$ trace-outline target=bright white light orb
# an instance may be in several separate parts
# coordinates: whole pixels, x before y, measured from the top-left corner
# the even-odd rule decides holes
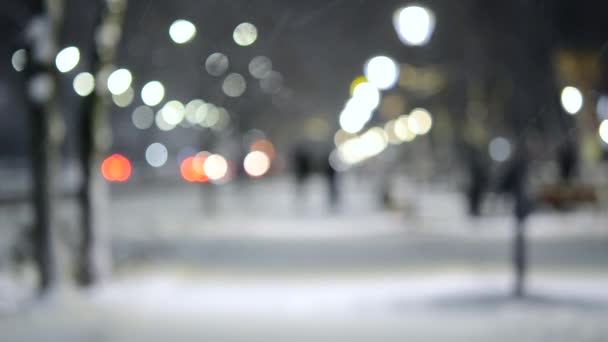
[[[236,43],[241,46],[248,46],[254,43],[257,39],[258,34],[257,29],[253,24],[249,23],[240,23],[235,29],[233,33],[233,38]]]
[[[607,144],[608,144],[608,120],[603,120],[600,125],[599,128],[599,135],[603,142]]]
[[[204,172],[211,180],[218,181],[223,179],[227,175],[228,169],[228,164],[225,158],[220,155],[216,154],[212,154],[205,159],[203,166]]]
[[[197,31],[195,25],[187,20],[180,19],[175,21],[170,25],[169,32],[170,37],[175,43],[180,44],[184,44],[192,40],[196,34]]]
[[[167,161],[168,157],[168,153],[167,149],[164,144],[158,143],[153,143],[149,145],[145,152],[145,157],[148,164],[153,167],[157,168],[163,166]]]
[[[351,98],[347,103],[344,109],[341,113],[339,118],[339,122],[342,129],[343,130],[348,133],[353,134],[357,133],[362,130],[373,115],[373,111],[366,105],[361,103],[361,101],[355,98]]]
[[[171,125],[175,126],[181,123],[185,116],[185,106],[179,101],[174,100],[166,103],[161,110],[162,116],[165,122]]]
[[[357,85],[353,92],[353,98],[357,103],[358,105],[363,107],[371,111],[375,110],[379,106],[381,99],[381,95],[379,90],[375,86],[368,82],[364,82]]]
[[[246,173],[250,176],[254,178],[260,177],[264,175],[269,171],[271,162],[269,157],[265,153],[261,151],[253,151],[248,153],[244,160],[243,166]]]
[[[115,95],[121,94],[128,90],[131,85],[132,81],[132,75],[130,71],[126,69],[118,69],[110,74],[107,80],[107,87],[110,92]]]
[[[497,162],[504,162],[508,160],[511,156],[512,152],[512,147],[510,142],[506,139],[502,137],[497,137],[490,142],[489,147],[489,154],[492,159]]]
[[[87,96],[91,94],[95,88],[95,79],[92,74],[87,72],[83,72],[78,74],[73,81],[73,88],[76,93],[77,94],[82,97]]]
[[[434,15],[430,10],[420,6],[407,6],[396,11],[393,17],[393,24],[398,36],[402,43],[413,46],[419,46],[427,44],[430,40],[435,28],[435,19]]]
[[[387,90],[393,88],[397,82],[399,77],[399,68],[396,62],[391,58],[384,56],[378,56],[369,60],[366,64],[364,70],[365,76],[370,83],[380,90]]]
[[[562,90],[561,96],[561,100],[562,106],[567,113],[574,115],[580,112],[583,106],[584,99],[581,91],[575,87],[570,86],[566,87]]]
[[[58,53],[55,60],[55,63],[58,70],[63,73],[66,73],[74,69],[78,64],[80,60],[80,52],[78,48],[73,46],[65,48]]]
[[[143,102],[147,105],[153,107],[159,104],[163,99],[165,95],[165,90],[163,85],[158,81],[151,81],[144,85],[141,91],[141,97]]]

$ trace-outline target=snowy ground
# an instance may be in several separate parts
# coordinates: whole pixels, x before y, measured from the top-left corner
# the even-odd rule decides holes
[[[321,183],[313,184],[305,201],[295,201],[290,184],[283,180],[237,188],[203,189],[169,185],[161,188],[115,189],[111,208],[112,245],[117,265],[115,277],[103,287],[83,292],[66,289],[43,301],[13,302],[10,295],[19,293],[5,272],[0,277],[0,341],[347,341],[438,341],[605,341],[608,336],[608,225],[607,214],[589,209],[565,214],[537,213],[528,224],[531,267],[527,299],[515,300],[510,297],[510,253],[511,221],[505,209],[494,210],[494,214],[474,222],[463,216],[459,195],[442,190],[405,184],[400,187],[399,211],[379,211],[376,192],[354,183],[345,188],[350,196],[334,213],[326,209]],[[63,216],[68,222],[74,213],[68,205]]]

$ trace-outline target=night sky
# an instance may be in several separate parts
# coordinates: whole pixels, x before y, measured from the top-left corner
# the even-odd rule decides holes
[[[168,99],[187,101],[197,97],[224,106],[249,128],[257,127],[276,135],[282,128],[301,124],[309,117],[324,117],[334,129],[338,114],[347,98],[350,81],[362,72],[362,65],[372,56],[385,54],[403,62],[418,64],[458,63],[466,53],[470,38],[478,33],[479,24],[501,18],[501,7],[485,1],[482,7],[476,6],[477,1],[430,0],[423,3],[435,11],[437,27],[430,45],[422,49],[405,48],[398,40],[391,22],[393,11],[409,1],[319,0],[296,1],[264,0],[260,1],[130,0],[123,38],[116,65],[132,70],[136,94],[146,81],[159,80],[165,84]],[[24,153],[27,149],[26,114],[22,95],[22,75],[13,70],[10,63],[11,54],[21,45],[21,33],[29,14],[22,1],[1,1],[0,6],[0,113],[0,157]],[[593,0],[552,1],[547,7],[547,17],[555,22],[554,36],[557,46],[598,50],[608,39],[607,3]],[[91,47],[95,9],[92,1],[67,0],[66,22],[60,46],[76,45],[86,56]],[[204,61],[212,52],[222,52],[230,58],[230,71],[245,74],[249,87],[243,97],[236,99],[226,97],[221,90],[222,78],[211,77],[204,71]],[[284,90],[279,100],[261,92],[258,85],[247,71],[247,63],[258,54],[268,56],[273,62],[273,68],[284,75]],[[125,109],[115,108],[113,114],[115,133],[124,146],[141,141],[143,145],[156,137],[139,138],[131,136],[130,113],[141,101],[138,96],[133,105]],[[74,126],[76,116],[73,110],[80,100],[71,90],[72,76],[88,69],[87,61],[83,59],[76,70],[62,78],[62,103],[69,126]],[[167,33],[169,24],[180,17],[197,24],[197,36],[192,43],[180,46],[172,43]],[[251,22],[257,26],[260,37],[252,47],[239,47],[232,41],[232,31],[240,22]],[[512,15],[504,17],[505,26],[518,25],[517,18]]]

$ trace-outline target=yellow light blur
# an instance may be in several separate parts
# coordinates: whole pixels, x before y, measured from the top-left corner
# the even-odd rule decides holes
[[[382,128],[378,127],[373,127],[359,137],[355,137],[348,140],[341,144],[338,148],[338,157],[345,163],[351,165],[359,163],[376,156],[383,152],[388,147],[388,137]]]
[[[431,115],[427,110],[421,108],[417,108],[412,111],[409,116],[408,121],[408,126],[411,131],[418,135],[424,135],[428,133],[431,129],[433,123]]]
[[[394,131],[397,138],[403,142],[409,142],[413,141],[416,137],[416,133],[411,130],[409,126],[409,116],[405,115],[401,115],[403,116],[398,117],[395,121]]]
[[[369,82],[365,76],[361,75],[362,76],[359,76],[352,81],[350,87],[350,96],[353,96],[355,88],[360,84]]]
[[[112,99],[115,104],[119,107],[124,108],[129,106],[132,102],[134,98],[134,92],[132,88],[128,88],[126,91],[121,94],[117,95],[112,95]]]
[[[385,123],[384,130],[388,139],[388,143],[396,145],[399,144],[403,142],[402,139],[399,138],[396,133],[396,120],[390,120],[386,124]]]

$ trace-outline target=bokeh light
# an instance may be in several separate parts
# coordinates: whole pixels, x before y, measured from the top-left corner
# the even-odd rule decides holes
[[[226,177],[228,172],[228,164],[225,158],[218,154],[212,154],[207,157],[204,162],[203,167],[205,175],[212,181],[219,181]]]
[[[248,68],[251,75],[255,78],[259,79],[263,79],[267,77],[272,70],[272,61],[268,57],[262,56],[258,56],[253,58],[249,64]]]
[[[95,79],[92,74],[87,72],[83,72],[76,75],[73,81],[73,88],[77,95],[82,96],[82,97],[90,95],[94,91],[95,87]]]
[[[101,171],[102,175],[107,181],[114,182],[125,182],[130,178],[132,169],[130,161],[124,156],[120,154],[113,154],[104,160],[101,165]]]
[[[599,127],[599,135],[603,142],[607,144],[608,144],[608,119],[602,121]]]
[[[168,151],[165,145],[156,142],[149,145],[145,152],[145,158],[148,164],[153,167],[157,168],[163,166],[167,162],[168,158]]]
[[[186,20],[182,19],[178,19],[171,24],[169,29],[169,33],[170,37],[175,43],[180,44],[184,44],[192,40],[196,34],[196,28],[194,24]]]
[[[396,145],[399,144],[403,142],[397,134],[396,131],[396,120],[390,120],[385,124],[384,129],[388,139],[388,143]]]
[[[17,49],[13,54],[11,58],[11,63],[15,71],[20,72],[24,70],[27,62],[27,51],[24,49]]]
[[[210,128],[217,124],[219,120],[220,112],[218,108],[215,105],[211,104],[206,104],[205,106],[201,106],[200,110],[206,109],[205,115],[203,120],[200,124],[201,126],[206,128]]]
[[[433,123],[432,117],[430,113],[425,109],[420,108],[416,108],[409,114],[408,121],[408,125],[409,129],[417,135],[425,135],[431,130]]]
[[[56,55],[55,62],[57,68],[61,73],[66,73],[74,69],[78,64],[80,60],[80,52],[78,48],[73,46],[71,46],[63,49]]]
[[[155,123],[159,130],[164,131],[169,131],[173,130],[176,126],[167,122],[164,118],[163,111],[163,109],[159,109],[161,110],[158,110],[155,116]]]
[[[435,19],[434,15],[429,9],[419,6],[407,6],[396,11],[393,17],[393,24],[398,36],[402,43],[413,46],[419,46],[427,44],[431,38],[435,28]]]
[[[334,138],[334,143],[336,147],[338,147],[350,139],[354,138],[355,136],[356,135],[347,132],[342,129],[340,129],[335,133]]]
[[[274,145],[270,140],[266,139],[259,139],[252,144],[250,148],[250,151],[259,151],[264,153],[270,160],[274,160],[276,156],[276,151]]]
[[[180,173],[183,179],[190,183],[201,182],[207,182],[209,179],[200,168],[195,168],[195,164],[200,163],[200,160],[198,156],[189,156],[182,161],[180,165]]]
[[[386,56],[376,56],[369,60],[365,65],[364,71],[367,81],[380,90],[387,90],[393,88],[399,79],[399,67],[394,60]]]
[[[365,106],[360,104],[360,101],[356,100],[356,98],[353,98],[348,101],[340,115],[339,120],[340,127],[346,132],[353,134],[357,133],[363,129],[363,128],[372,117],[373,112]]]
[[[230,97],[239,97],[245,92],[247,87],[245,78],[241,74],[235,73],[230,73],[225,79],[222,86],[222,89],[225,94]]]
[[[119,69],[112,72],[109,76],[107,80],[107,87],[111,94],[118,95],[123,93],[128,90],[131,85],[132,81],[132,75],[130,71],[123,68],[124,69]]]
[[[376,156],[383,152],[388,147],[388,137],[382,128],[378,127],[373,127],[360,136],[356,136],[342,143],[338,148],[338,155],[341,161],[349,165],[354,165]],[[333,163],[338,167],[338,163],[334,161]]]
[[[132,116],[132,121],[135,127],[142,130],[148,129],[154,124],[154,120],[155,116],[154,111],[150,107],[146,106],[139,106],[133,111]]]
[[[561,100],[562,106],[567,113],[574,115],[580,112],[583,106],[584,99],[581,91],[575,87],[569,86],[563,89],[561,95]]]
[[[230,124],[231,119],[228,110],[222,107],[221,107],[219,108],[218,109],[218,119],[215,123],[211,128],[212,128],[217,131],[221,131],[227,128]]]
[[[504,162],[508,160],[511,156],[512,152],[512,147],[510,142],[506,138],[502,137],[497,137],[490,142],[488,149],[489,154],[491,159],[497,162]]]
[[[176,126],[181,123],[185,116],[185,106],[181,102],[176,100],[173,100],[166,103],[162,108],[160,112],[163,119],[166,123],[172,126]]]
[[[224,74],[228,70],[229,66],[229,60],[227,56],[221,53],[217,52],[212,54],[206,59],[205,64],[205,68],[208,73],[213,76],[220,76]]]
[[[368,82],[360,84],[356,86],[353,92],[353,99],[357,100],[357,105],[361,106],[368,110],[375,110],[379,106],[381,99],[381,95],[379,90],[375,86]]]
[[[112,95],[112,99],[115,105],[122,108],[128,107],[133,102],[134,96],[134,92],[132,88],[130,87],[124,92],[120,94],[116,95]]]
[[[269,171],[271,163],[270,158],[264,152],[260,151],[253,151],[248,153],[244,159],[243,166],[245,171],[250,177],[257,178],[261,177]]]
[[[353,96],[354,92],[354,91],[358,85],[363,83],[367,83],[368,81],[366,77],[362,75],[361,75],[357,77],[351,82],[349,90],[351,91],[349,92],[350,96]]]
[[[165,95],[165,91],[164,87],[161,82],[157,81],[152,81],[147,83],[142,87],[141,94],[141,98],[144,103],[149,106],[153,107],[159,104],[163,100]]]
[[[253,24],[249,23],[240,23],[235,29],[233,33],[233,38],[236,43],[241,46],[248,46],[252,44],[257,40],[258,34],[257,28]]]
[[[394,129],[396,137],[402,142],[409,142],[413,141],[416,137],[416,133],[411,130],[409,126],[409,116],[405,115],[402,115],[395,120],[395,124]]]
[[[185,109],[185,117],[186,121],[193,125],[200,124],[204,120],[204,116],[203,111],[199,112],[199,108],[205,104],[204,100],[198,99],[194,99],[186,104]]]

